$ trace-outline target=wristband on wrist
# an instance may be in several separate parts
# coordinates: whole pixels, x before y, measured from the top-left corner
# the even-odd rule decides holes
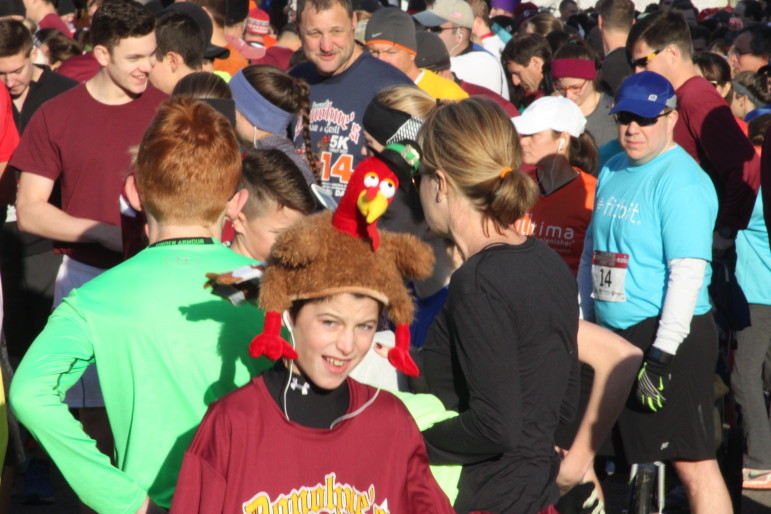
[[[650,361],[654,361],[661,364],[669,366],[674,359],[674,355],[667,352],[663,351],[656,347],[652,347],[648,353],[646,360]]]

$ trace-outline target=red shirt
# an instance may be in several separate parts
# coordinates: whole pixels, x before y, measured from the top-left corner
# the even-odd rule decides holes
[[[212,404],[186,453],[178,480],[171,509],[171,513],[298,512],[352,512],[415,514],[448,514],[454,512],[447,498],[431,475],[422,436],[405,406],[389,392],[378,391],[348,378],[350,397],[349,418],[338,423],[331,429],[309,428],[288,420],[267,389],[263,377],[256,377],[248,384]],[[297,508],[303,502],[309,509]]]
[[[84,83],[44,103],[30,121],[10,164],[23,172],[33,173],[61,183],[62,210],[72,216],[120,226],[119,198],[131,159],[128,149],[139,144],[159,105],[168,96],[151,86],[139,97],[123,105],[107,105],[97,101],[88,92]],[[54,246],[58,253],[63,253],[80,262],[102,268],[108,268],[122,261],[122,256],[98,244],[84,243],[55,242]]]
[[[0,83],[0,163],[4,163],[9,161],[19,142],[19,135],[14,120],[11,99],[7,89],[4,84]]]
[[[9,161],[19,142],[19,135],[14,120],[11,99],[9,94],[4,84],[0,83],[0,164],[5,163]],[[16,187],[15,173],[6,167],[4,170],[0,169],[0,203],[0,208],[13,203],[15,199]]]
[[[275,45],[267,49],[265,56],[260,59],[252,61],[252,64],[265,64],[274,66],[285,71],[289,70],[289,65],[290,59],[294,52],[291,49]]]
[[[576,276],[577,274],[585,237],[593,211],[597,179],[591,175],[576,169],[579,174],[575,179],[548,195],[541,195],[531,211],[515,223],[515,227],[520,234],[533,236],[544,241],[564,259]],[[535,169],[528,173],[537,183],[538,179]]]
[[[71,78],[80,82],[84,82],[95,76],[100,69],[100,65],[94,56],[93,52],[86,52],[86,53],[72,57],[64,61],[57,70],[57,73]]]
[[[38,24],[39,29],[46,29],[50,28],[58,30],[68,37],[72,37],[73,34],[69,28],[56,13],[50,13],[44,17]]]
[[[502,96],[487,88],[461,80],[459,84],[463,90],[467,92],[471,96],[484,96],[492,100],[502,107],[509,117],[519,116],[520,112],[513,104],[504,98]]]
[[[719,201],[719,212],[716,225],[726,225],[736,230],[746,228],[752,212],[760,182],[760,160],[747,136],[743,133],[725,100],[706,79],[697,75],[686,82],[676,90],[679,117],[674,132],[674,140],[695,159],[714,181]]]

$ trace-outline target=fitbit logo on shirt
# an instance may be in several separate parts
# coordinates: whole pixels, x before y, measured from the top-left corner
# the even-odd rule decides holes
[[[341,484],[337,482],[335,472],[325,475],[325,481],[309,487],[304,486],[293,490],[289,493],[280,495],[272,501],[266,492],[260,492],[242,505],[244,514],[284,514],[289,513],[306,514],[390,514],[387,498],[379,505],[375,503],[376,494],[374,485],[370,485],[367,491],[360,491],[348,484]]]
[[[627,202],[621,199],[611,196],[607,200],[603,197],[598,197],[595,203],[594,210],[595,213],[621,220],[626,220],[633,224],[640,224],[641,222],[638,217],[640,204],[637,202]]]

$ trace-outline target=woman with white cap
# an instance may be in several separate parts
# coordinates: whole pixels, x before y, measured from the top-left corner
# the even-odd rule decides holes
[[[524,164],[536,167],[529,174],[538,183],[540,195],[538,201],[516,225],[519,232],[542,239],[563,257],[576,275],[582,251],[584,237],[591,218],[596,180],[592,175],[596,173],[598,153],[591,135],[585,131],[586,119],[575,103],[563,97],[550,96],[538,99],[525,110],[521,116],[511,119],[520,136]]]

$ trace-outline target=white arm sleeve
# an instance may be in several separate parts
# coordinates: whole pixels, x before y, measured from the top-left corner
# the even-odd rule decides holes
[[[594,308],[594,303],[591,296],[593,288],[592,271],[593,239],[589,233],[589,229],[587,229],[577,277],[579,293],[580,319],[593,322],[595,321]]]
[[[669,276],[659,325],[653,346],[672,355],[676,354],[678,347],[689,333],[691,321],[704,279],[707,261],[694,258],[681,258],[668,261]]]

